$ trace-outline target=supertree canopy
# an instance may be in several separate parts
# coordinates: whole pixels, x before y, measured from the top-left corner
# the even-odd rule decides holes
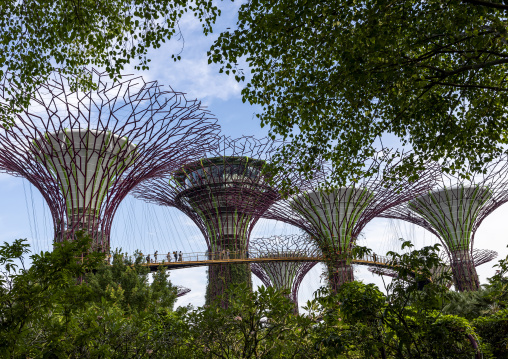
[[[475,267],[477,267],[484,264],[489,262],[497,258],[498,254],[496,251],[485,249],[473,249],[472,254],[473,260]]]
[[[251,263],[251,270],[262,282],[267,287],[271,286],[279,290],[287,290],[289,293],[289,299],[295,303],[295,313],[298,313],[298,291],[301,283],[306,274],[318,263],[316,262],[294,261],[284,261],[278,260],[255,263]],[[276,258],[280,259],[286,257],[295,258],[317,256],[318,249],[313,241],[309,239],[308,235],[286,235],[282,236],[274,236],[266,238],[253,238],[249,244],[249,251],[256,253],[261,253],[260,258]]]
[[[324,167],[316,172],[322,172],[322,176],[317,176],[312,190],[296,187],[301,193],[290,198],[279,200],[264,213],[265,218],[283,221],[294,225],[302,229],[310,235],[316,242],[326,260],[329,283],[333,291],[343,283],[354,279],[350,259],[351,251],[361,231],[369,221],[387,209],[400,203],[405,202],[429,190],[433,185],[435,181],[437,166],[430,165],[419,173],[417,178],[411,181],[396,175],[398,166],[402,163],[401,158],[397,159],[391,155],[391,151],[385,150],[376,154],[366,163],[367,171],[373,175],[368,177],[353,179],[348,185],[340,187],[335,186],[331,183],[325,183],[320,180],[330,172]]]
[[[232,259],[246,256],[249,238],[252,229],[265,210],[275,201],[280,198],[279,189],[284,181],[289,180],[299,183],[298,174],[291,178],[286,178],[277,173],[266,173],[265,166],[280,144],[269,140],[258,140],[251,137],[236,139],[221,137],[216,143],[214,149],[210,150],[201,160],[186,164],[166,178],[150,180],[136,188],[133,195],[145,201],[178,208],[193,220],[200,229],[206,240],[211,259],[227,256]],[[207,303],[222,293],[232,283],[251,283],[249,264],[216,264],[209,267],[208,274]]]
[[[419,225],[433,233],[440,239],[448,254],[453,275],[455,287],[458,291],[473,290],[478,290],[480,284],[475,268],[475,262],[473,254],[473,244],[476,231],[482,222],[490,213],[508,200],[506,191],[508,170],[508,163],[504,157],[491,163],[483,173],[474,173],[467,179],[449,174],[443,174],[434,189],[408,202],[395,207],[382,214],[383,217],[402,219]],[[478,260],[484,262],[486,258],[492,257],[492,253],[488,252],[480,256]]]
[[[192,291],[191,290],[191,289],[181,286],[177,286],[177,298],[184,296]]]
[[[183,95],[170,89],[165,90],[156,82],[146,82],[140,77],[124,76],[123,82],[110,83],[106,75],[91,69],[88,73],[97,85],[96,91],[82,92],[73,90],[73,85],[78,79],[55,74],[52,81],[40,85],[32,96],[31,106],[17,115],[12,128],[0,130],[0,163],[3,171],[25,178],[40,191],[52,213],[56,242],[74,238],[75,231],[84,230],[93,238],[93,250],[108,251],[110,230],[114,214],[119,204],[129,191],[141,182],[180,167],[185,163],[199,158],[209,147],[218,130],[216,122],[208,112],[200,108],[200,103],[196,101],[187,101]],[[10,92],[23,90],[11,87],[9,83],[3,83],[0,88],[0,101]]]

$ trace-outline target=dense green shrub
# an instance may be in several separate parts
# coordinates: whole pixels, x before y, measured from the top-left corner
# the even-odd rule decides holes
[[[488,316],[483,316],[475,319],[472,323],[480,337],[484,340],[489,349],[496,358],[508,358],[508,309],[505,309]]]
[[[323,288],[318,291],[314,300],[307,302],[302,315],[296,315],[286,293],[262,287],[253,292],[248,283],[230,285],[227,291],[203,307],[173,309],[177,292],[162,267],[150,280],[148,270],[140,265],[141,256],[132,261],[120,252],[113,254],[112,266],[105,265],[104,254],[88,254],[83,262],[75,259],[88,250],[89,240],[80,236],[75,242],[58,245],[53,251],[32,256],[30,269],[23,266],[29,247],[21,240],[0,246],[0,357],[5,358],[240,358],[383,358],[458,359],[478,357],[481,353],[484,359],[508,357],[508,309],[504,308],[506,304],[504,268],[489,283],[488,289],[476,294],[450,294],[445,286],[429,281],[422,289],[421,282],[430,271],[426,269],[436,265],[436,247],[394,256],[399,264],[399,277],[382,291],[374,285],[357,282],[346,283],[336,292]],[[237,276],[245,277],[242,266]],[[419,267],[417,274],[410,268]],[[450,305],[454,300],[463,304]]]

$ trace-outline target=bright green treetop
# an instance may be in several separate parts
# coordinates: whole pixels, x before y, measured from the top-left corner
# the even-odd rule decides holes
[[[399,139],[402,145],[411,145],[418,156],[415,167],[410,158],[406,159],[407,166],[400,168],[413,174],[427,160],[450,159],[448,169],[461,169],[468,160],[471,164],[469,168],[474,171],[500,153],[508,142],[506,112],[508,101],[507,67],[508,62],[506,18],[508,6],[500,0],[483,1],[433,0],[332,0],[322,1],[302,0],[280,1],[252,0],[241,6],[236,30],[222,33],[209,53],[210,62],[222,63],[222,71],[234,75],[238,81],[245,81],[244,73],[235,65],[244,57],[253,74],[243,92],[243,100],[263,107],[259,115],[262,125],[271,126],[271,132],[292,140],[279,155],[281,163],[291,157],[316,159],[320,154],[334,163],[336,179],[344,181],[355,171],[360,171],[380,136],[390,134]],[[301,163],[301,172],[310,171],[307,160]]]
[[[136,70],[148,69],[150,59],[146,56],[149,48],[159,48],[164,41],[180,35],[179,21],[186,12],[191,11],[203,24],[203,30],[205,34],[209,33],[216,18],[221,11],[208,0],[167,0],[151,1],[129,0],[86,0],[82,1],[66,0],[53,1],[49,0],[27,1],[6,0],[0,6],[0,81],[9,81],[13,87],[25,89],[23,95],[13,91],[8,102],[0,104],[0,122],[8,126],[12,121],[12,115],[28,105],[31,92],[40,84],[46,81],[54,70],[69,75],[77,75],[75,84],[84,89],[94,88],[90,75],[84,71],[85,66],[104,68],[112,79],[121,78],[120,73],[124,66],[134,60]],[[178,54],[172,54],[173,59],[179,59]]]

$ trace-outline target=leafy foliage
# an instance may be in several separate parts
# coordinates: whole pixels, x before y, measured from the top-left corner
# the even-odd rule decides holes
[[[161,268],[154,274],[152,283],[149,283],[149,269],[141,265],[144,259],[140,253],[136,253],[133,260],[126,254],[117,250],[112,256],[112,266],[103,265],[94,272],[87,275],[86,280],[87,285],[91,287],[93,294],[91,299],[96,302],[100,302],[102,297],[120,305],[123,310],[127,312],[140,312],[151,306],[172,309],[176,300],[177,288],[169,283],[169,275],[165,268]]]
[[[433,267],[441,264],[437,255],[438,247],[428,247],[403,254],[391,253],[399,275],[383,292],[374,285],[357,282],[345,283],[335,292],[323,287],[307,304],[302,315],[295,315],[293,303],[287,298],[287,292],[261,287],[254,291],[246,284],[233,285],[213,302],[200,308],[185,307],[173,310],[176,294],[166,272],[161,269],[149,280],[147,269],[139,264],[144,260],[139,252],[132,260],[119,250],[112,255],[112,265],[107,265],[103,254],[88,253],[91,240],[79,233],[75,241],[58,244],[53,251],[31,256],[31,266],[26,268],[25,263],[29,248],[23,239],[0,247],[0,356],[7,358],[45,358],[49,357],[84,358],[323,358],[473,358],[483,354],[483,358],[505,358],[508,351],[508,324],[503,288],[505,281],[506,259],[500,262],[500,272],[491,279],[487,288],[476,296],[460,293],[463,303],[474,297],[470,305],[450,306],[458,298],[437,280],[428,280]],[[483,303],[491,303],[483,310],[478,310]],[[368,250],[360,247],[359,254]]]
[[[282,163],[297,157],[301,172],[307,173],[312,170],[312,165],[321,156],[335,164],[335,181],[342,183],[363,173],[365,160],[372,155],[379,139],[388,134],[395,136],[404,145],[410,145],[415,151],[398,170],[405,174],[414,174],[430,160],[448,159],[446,170],[463,172],[478,170],[505,150],[508,126],[506,110],[508,89],[506,78],[508,60],[506,50],[507,32],[506,23],[507,5],[502,1],[448,0],[375,0],[279,1],[253,0],[241,5],[236,29],[222,33],[209,52],[209,61],[222,64],[221,70],[241,81],[245,81],[245,73],[235,65],[244,57],[253,74],[242,93],[244,100],[263,107],[262,113],[258,114],[262,125],[270,126],[272,135],[280,135],[291,140],[279,154],[278,161]]]
[[[490,350],[495,358],[502,358],[508,356],[508,310],[504,309],[497,312],[492,315],[485,317],[478,317],[473,322],[474,327],[480,336],[485,339]]]
[[[84,70],[85,66],[104,68],[112,79],[121,78],[120,71],[133,60],[138,62],[134,67],[139,70],[148,69],[150,60],[147,55],[149,48],[159,48],[165,41],[175,37],[182,37],[178,23],[186,12],[190,11],[202,22],[205,35],[212,31],[212,25],[221,11],[209,0],[163,0],[159,1],[115,0],[84,1],[64,0],[59,1],[41,0],[20,1],[9,0],[1,2],[0,11],[0,26],[2,30],[0,37],[0,75],[1,81],[8,81],[12,87],[25,90],[20,92],[13,91],[7,103],[0,104],[0,121],[6,126],[12,123],[12,116],[28,105],[32,93],[39,84],[47,81],[54,70],[66,75],[76,75],[75,85],[83,89],[89,89],[97,87]],[[179,54],[172,54],[173,59],[180,59]]]
[[[120,252],[114,253],[112,266],[107,266],[102,253],[89,253],[91,239],[79,232],[75,241],[56,244],[53,251],[32,255],[30,268],[24,267],[25,257],[30,251],[24,240],[17,240],[12,244],[5,243],[0,248],[0,263],[2,270],[0,293],[0,356],[5,358],[26,357],[49,357],[94,358],[100,357],[117,358],[139,357],[165,348],[165,339],[158,328],[172,322],[173,315],[172,308],[176,299],[176,289],[168,280],[168,274],[163,270],[156,273],[149,284],[147,271],[137,263],[130,263],[124,260]],[[82,260],[82,253],[86,253]]]
[[[313,344],[309,339],[309,331],[312,321],[307,318],[295,316],[292,312],[295,305],[285,296],[271,287],[267,288],[261,287],[257,292],[252,292],[246,284],[238,286],[234,286],[226,293],[228,304],[227,308],[221,310],[221,303],[226,299],[218,298],[214,305],[209,305],[188,314],[188,321],[191,328],[191,340],[193,352],[204,353],[204,357],[234,358],[307,358],[309,354],[309,348]]]

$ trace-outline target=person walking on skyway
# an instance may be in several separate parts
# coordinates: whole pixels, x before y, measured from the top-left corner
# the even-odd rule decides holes
[[[177,251],[174,251],[173,253],[175,260],[176,263],[178,260],[178,256]]]
[[[182,253],[180,250],[179,255],[179,262],[182,262],[183,258],[182,257]]]
[[[148,254],[146,258],[147,263],[149,264],[150,262],[150,254]]]
[[[167,261],[170,262],[171,262],[171,254],[169,251],[167,255],[166,258],[167,256]]]
[[[154,254],[154,261],[156,264],[158,260],[157,259],[158,251],[156,250]]]

